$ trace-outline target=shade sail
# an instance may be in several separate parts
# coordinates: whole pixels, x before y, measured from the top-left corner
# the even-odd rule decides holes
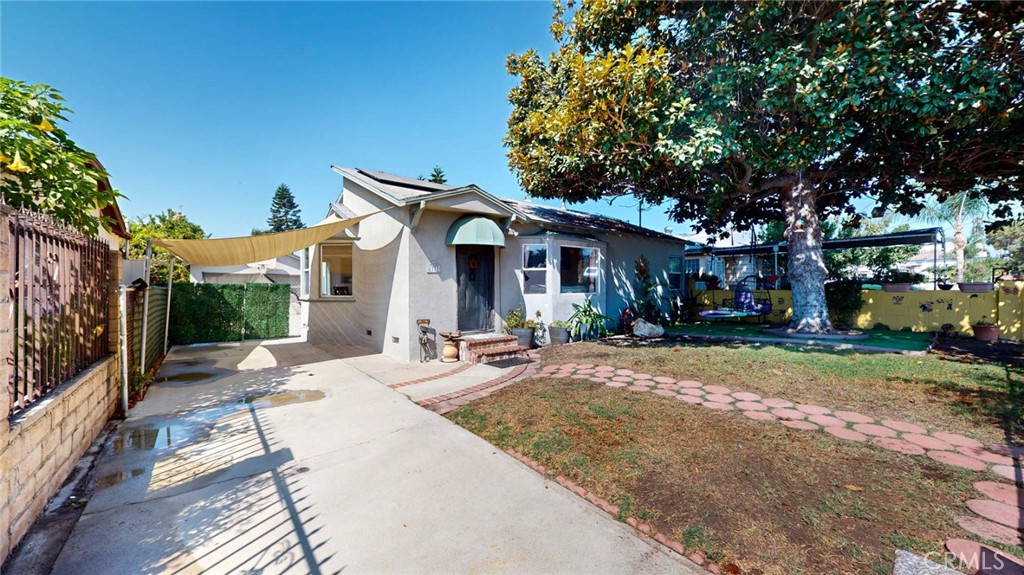
[[[255,236],[214,239],[189,240],[157,239],[153,240],[153,245],[165,248],[189,264],[200,266],[225,266],[240,265],[272,259],[295,252],[323,241],[369,217],[382,212],[379,211],[356,217],[342,220],[336,217],[331,217],[309,228]]]
[[[446,238],[446,245],[485,245],[505,247],[505,238],[499,226],[492,220],[486,217],[477,215],[467,215],[456,220],[448,230]]]

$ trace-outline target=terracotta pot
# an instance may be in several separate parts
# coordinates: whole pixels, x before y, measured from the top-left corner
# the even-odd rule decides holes
[[[960,292],[971,293],[986,293],[992,291],[995,285],[991,282],[959,282],[958,284]]]
[[[889,292],[905,292],[910,291],[913,284],[908,282],[904,283],[883,283],[882,286],[883,290]]]
[[[974,333],[975,339],[980,341],[995,342],[999,340],[999,326],[995,325],[972,325],[972,329]]]

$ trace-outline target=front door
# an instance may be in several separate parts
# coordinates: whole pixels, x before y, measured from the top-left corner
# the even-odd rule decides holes
[[[458,330],[465,331],[491,330],[494,300],[494,246],[456,245],[456,265],[458,285]]]

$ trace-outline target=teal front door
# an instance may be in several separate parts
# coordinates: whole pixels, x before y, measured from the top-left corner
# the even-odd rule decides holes
[[[463,331],[490,331],[493,326],[494,288],[494,246],[456,245],[456,266],[458,286],[458,330]]]

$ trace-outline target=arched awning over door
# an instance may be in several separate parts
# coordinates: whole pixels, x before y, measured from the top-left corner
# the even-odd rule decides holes
[[[485,216],[477,215],[467,215],[461,217],[452,223],[447,233],[446,240],[446,245],[484,245],[505,247],[505,236],[498,224]]]

